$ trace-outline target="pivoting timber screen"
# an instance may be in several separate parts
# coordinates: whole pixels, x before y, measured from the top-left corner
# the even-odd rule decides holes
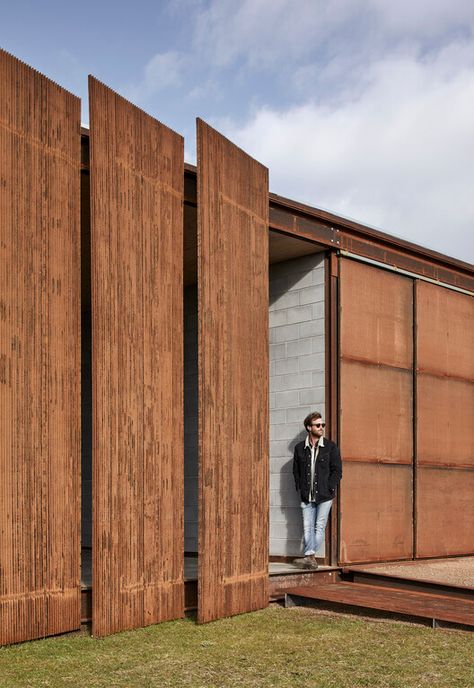
[[[341,487],[340,562],[345,563],[411,558],[413,554],[413,285],[412,280],[350,260],[341,259],[340,272],[341,305],[340,314],[340,437],[344,468],[344,476]]]
[[[416,282],[417,340],[417,417],[416,556],[421,557],[437,557],[473,553],[474,549],[474,336],[472,325],[474,318],[474,298],[423,282]]]
[[[198,621],[204,622],[264,607],[268,604],[268,492],[269,488],[268,341],[268,170],[203,122],[197,121],[198,153],[198,297],[199,319],[199,429],[200,451],[199,482],[199,542]]]
[[[80,624],[80,263],[80,100],[8,54],[0,50],[0,395],[0,643],[11,643],[77,629]]]
[[[90,78],[92,311],[93,360],[93,633],[98,636],[184,616],[183,458],[183,162],[183,139],[94,79]]]

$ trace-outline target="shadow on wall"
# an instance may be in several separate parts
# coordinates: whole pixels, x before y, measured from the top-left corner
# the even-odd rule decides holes
[[[291,458],[281,467],[280,478],[280,503],[286,506],[281,508],[285,516],[285,527],[287,540],[292,540],[299,539],[301,544],[301,551],[303,546],[303,540],[302,536],[303,528],[300,503],[300,497],[295,488],[293,473],[293,456],[295,445],[306,438],[306,433],[303,429],[288,445],[288,453]]]

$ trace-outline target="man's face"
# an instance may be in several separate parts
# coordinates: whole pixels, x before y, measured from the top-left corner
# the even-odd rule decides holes
[[[325,424],[321,418],[317,418],[311,422],[310,431],[311,436],[315,439],[318,439],[324,435],[324,428]]]

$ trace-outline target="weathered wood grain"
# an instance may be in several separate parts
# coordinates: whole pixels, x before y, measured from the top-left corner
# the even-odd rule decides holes
[[[72,630],[80,626],[80,210],[80,100],[7,53],[0,50],[0,460],[0,643],[11,643]]]
[[[456,599],[451,596],[426,592],[404,590],[360,583],[343,582],[321,586],[304,586],[291,588],[285,591],[287,595],[314,600],[370,609],[374,609],[449,622],[470,625],[474,625],[474,602],[464,599]]]
[[[91,211],[93,374],[93,634],[98,636],[179,617],[184,615],[183,450],[183,138],[149,116],[94,79],[90,77]]]
[[[199,319],[199,435],[200,457],[199,493],[199,575],[198,622],[204,622],[263,607],[268,604],[268,473],[269,469],[268,360],[268,170],[198,119],[198,297]]]

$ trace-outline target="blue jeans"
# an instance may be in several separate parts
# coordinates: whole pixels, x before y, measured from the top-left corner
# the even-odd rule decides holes
[[[301,502],[303,520],[304,552],[304,556],[312,555],[316,553],[324,541],[325,531],[333,500],[329,500],[317,504],[313,502]]]

